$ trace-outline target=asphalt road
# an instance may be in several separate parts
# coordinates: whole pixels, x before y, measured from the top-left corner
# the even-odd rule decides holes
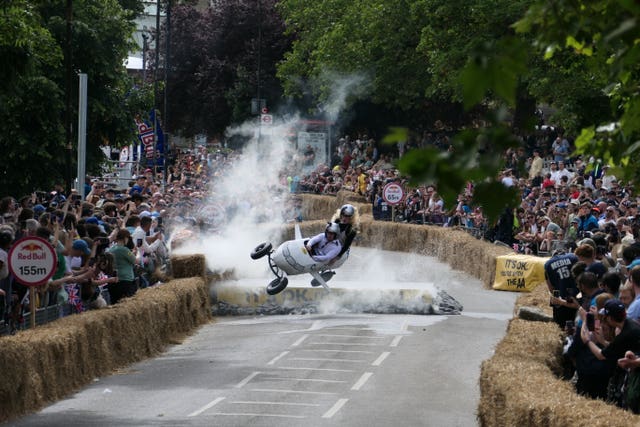
[[[485,290],[479,282],[427,258],[418,257],[417,268],[426,268],[431,276],[443,276],[438,285],[466,306],[462,315],[443,316],[390,315],[333,313],[295,316],[222,317],[203,327],[194,335],[157,358],[139,363],[108,377],[97,379],[85,389],[34,414],[8,424],[18,426],[211,426],[317,426],[334,425],[357,426],[475,426],[479,395],[478,380],[481,362],[491,356],[495,345],[504,334],[507,320],[511,318],[516,294]],[[395,253],[385,253],[391,264],[398,265]],[[365,251],[358,251],[362,259],[370,259]],[[414,282],[418,270],[409,275]]]

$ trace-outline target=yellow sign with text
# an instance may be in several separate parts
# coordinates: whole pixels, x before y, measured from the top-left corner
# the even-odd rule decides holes
[[[500,256],[496,258],[496,271],[493,289],[520,292],[530,292],[541,283],[545,283],[544,264],[549,258],[540,257],[528,255],[513,255]]]

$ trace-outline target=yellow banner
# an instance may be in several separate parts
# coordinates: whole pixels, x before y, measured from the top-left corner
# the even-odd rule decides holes
[[[544,267],[544,263],[550,258],[527,255],[520,255],[515,254],[511,255],[500,256],[496,258],[496,271],[493,289],[520,292],[530,292],[541,283],[545,283]]]

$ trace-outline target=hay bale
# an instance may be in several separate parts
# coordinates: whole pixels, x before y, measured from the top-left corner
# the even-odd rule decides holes
[[[172,273],[174,278],[201,277],[205,276],[206,272],[206,261],[204,255],[198,254],[194,255],[171,255],[171,261]]]
[[[210,306],[208,288],[203,277],[175,280],[161,286],[143,289],[134,296],[106,309],[87,312],[81,315],[65,317],[54,322],[10,336],[1,338],[0,364],[3,368],[3,379],[0,383],[0,422],[38,409],[48,403],[59,399],[89,383],[96,377],[106,375],[119,368],[155,355],[164,349],[168,343],[172,343],[189,333],[196,327],[210,320]]]

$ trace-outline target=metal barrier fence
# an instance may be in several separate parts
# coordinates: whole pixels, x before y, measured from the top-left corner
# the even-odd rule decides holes
[[[68,303],[63,304],[58,304],[42,308],[36,309],[36,326],[45,324],[56,320],[64,316],[72,314],[72,306]],[[25,330],[32,327],[30,320],[31,317],[30,312],[24,312],[21,317],[20,321],[12,327],[4,320],[0,320],[0,336],[9,334],[13,332],[12,329],[19,330]]]

